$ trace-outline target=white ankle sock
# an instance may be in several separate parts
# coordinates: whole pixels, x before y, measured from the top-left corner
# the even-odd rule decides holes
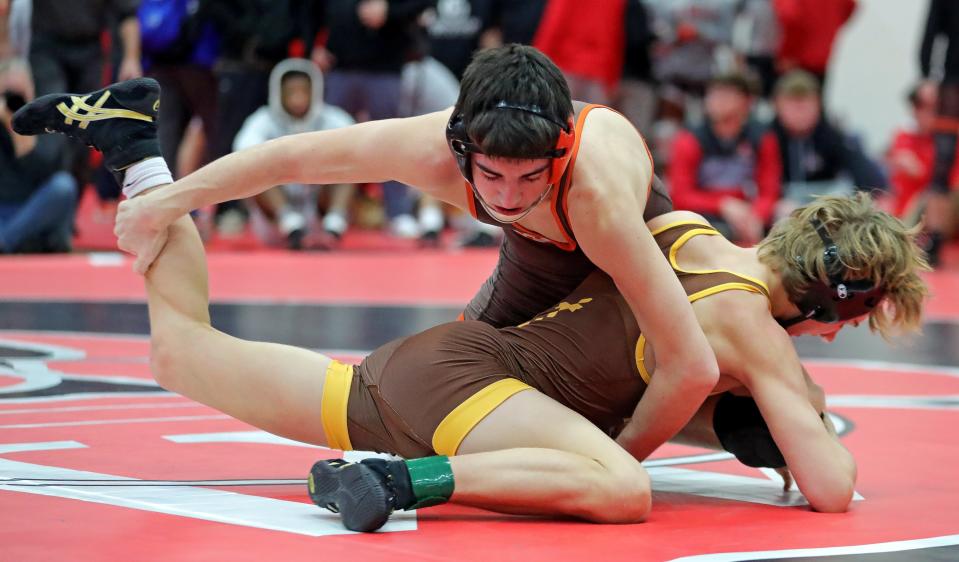
[[[150,188],[161,185],[173,183],[173,179],[165,160],[161,157],[153,157],[134,164],[124,170],[124,184],[122,190],[124,195],[129,199]]]

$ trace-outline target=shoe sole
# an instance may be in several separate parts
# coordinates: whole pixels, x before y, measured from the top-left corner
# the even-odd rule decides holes
[[[309,494],[312,501],[319,506],[326,508],[331,504],[336,504],[344,526],[350,530],[360,532],[371,532],[380,528],[387,522],[392,511],[385,491],[377,474],[367,466],[357,463],[340,468],[321,461],[315,464],[310,474]]]

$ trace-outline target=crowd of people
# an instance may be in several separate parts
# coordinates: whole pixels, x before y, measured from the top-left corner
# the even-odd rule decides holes
[[[775,222],[817,194],[878,193],[881,204],[914,222],[926,216],[931,261],[952,230],[949,168],[954,159],[956,127],[948,117],[950,94],[950,56],[942,73],[929,62],[933,40],[955,32],[948,3],[931,1],[921,57],[923,80],[902,97],[914,110],[914,122],[892,135],[886,155],[869,155],[856,135],[833,120],[822,101],[833,42],[857,9],[855,0],[608,0],[587,5],[573,0],[379,0],[241,1],[213,0],[88,0],[67,4],[53,0],[0,0],[0,160],[0,252],[70,251],[79,194],[92,186],[107,209],[121,197],[109,174],[80,142],[23,139],[9,129],[10,116],[22,103],[51,92],[88,92],[114,81],[149,75],[160,83],[163,93],[159,133],[163,154],[176,179],[221,156],[284,135],[339,128],[356,122],[426,114],[455,104],[463,71],[476,51],[511,43],[532,44],[552,59],[563,72],[574,99],[615,107],[643,134],[676,208],[702,213],[727,236],[743,244],[757,243]],[[376,184],[280,185],[251,199],[227,202],[195,213],[205,237],[232,237],[251,229],[266,244],[294,248],[333,248],[349,228],[383,228],[392,236],[435,243],[443,229],[453,227],[463,245],[496,245],[502,233],[394,180]]]

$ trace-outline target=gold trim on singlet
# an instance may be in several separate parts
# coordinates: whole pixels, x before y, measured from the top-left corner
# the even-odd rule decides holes
[[[332,360],[326,371],[323,393],[321,403],[321,418],[324,431],[330,448],[346,451],[353,449],[349,438],[347,417],[348,409],[348,403],[353,377],[353,366]]]
[[[435,430],[432,439],[432,446],[437,454],[451,456],[455,455],[462,441],[475,426],[508,398],[521,391],[533,388],[517,379],[507,378],[497,381],[485,387],[468,398],[449,413],[440,423]]]
[[[686,270],[680,267],[676,260],[676,255],[683,245],[697,235],[721,235],[714,227],[704,222],[691,220],[684,220],[671,223],[652,232],[655,236],[676,227],[690,225],[703,227],[684,232],[670,247],[668,259],[673,269],[679,273],[694,274],[726,273],[752,282],[760,286],[763,290],[763,294],[768,298],[770,297],[768,286],[762,281],[754,277],[725,269],[701,270]]]
[[[730,290],[741,290],[764,295],[771,308],[771,304],[768,286],[759,279],[739,273],[724,269],[706,270],[683,270],[677,263],[676,256],[680,248],[692,238],[699,235],[719,235],[720,233],[707,223],[693,220],[682,220],[670,223],[653,231],[652,234],[655,236],[681,226],[696,226],[701,228],[692,229],[682,234],[669,248],[668,258],[671,266],[678,273],[699,275],[704,274],[725,273],[751,282],[755,285],[743,282],[729,282],[709,287],[687,296],[689,302],[692,303],[706,297]],[[640,334],[635,347],[635,357],[636,365],[640,375],[647,385],[650,383],[651,377],[645,365],[645,356],[646,338],[644,334]]]

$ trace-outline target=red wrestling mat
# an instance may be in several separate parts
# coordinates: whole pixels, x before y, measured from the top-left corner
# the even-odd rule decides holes
[[[919,368],[869,369],[812,361],[809,369],[831,397],[832,409],[849,428],[844,441],[859,461],[859,500],[847,514],[827,515],[810,512],[797,492],[784,493],[764,473],[718,457],[696,458],[710,452],[675,446],[664,447],[649,464],[656,491],[653,514],[645,525],[606,526],[505,516],[459,506],[440,506],[395,519],[381,534],[359,535],[344,532],[335,516],[307,503],[302,481],[312,461],[339,453],[279,440],[182,397],[157,391],[148,374],[145,339],[99,336],[38,334],[0,331],[2,391],[24,387],[62,389],[45,398],[0,400],[0,524],[5,534],[0,560],[263,560],[281,552],[286,560],[332,559],[395,560],[397,556],[417,560],[666,560],[714,553],[838,547],[959,536],[959,484],[954,475],[959,446],[949,429],[959,423],[955,399],[959,392],[959,371],[928,373]],[[84,398],[66,385],[81,382],[101,383],[101,392]],[[944,538],[927,544],[957,544],[959,540]]]
[[[493,270],[497,259],[496,250],[467,250],[456,252],[437,250],[406,251],[395,252],[372,251],[303,254],[283,251],[223,252],[208,254],[211,300],[219,301],[307,302],[463,306]],[[0,258],[0,298],[11,300],[145,301],[142,279],[132,272],[132,259],[120,253],[110,252],[64,256],[20,256]],[[953,296],[959,289],[959,268],[950,268],[925,275],[932,295],[925,314],[930,319],[959,319],[959,299]]]

